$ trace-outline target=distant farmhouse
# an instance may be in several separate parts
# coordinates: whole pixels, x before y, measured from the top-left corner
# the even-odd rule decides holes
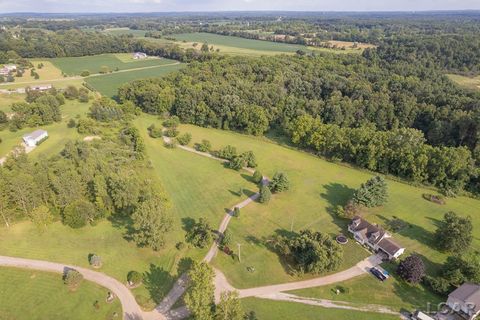
[[[133,55],[133,59],[137,60],[138,59],[145,59],[147,58],[147,54],[142,52],[135,52]]]
[[[46,91],[52,89],[53,86],[51,84],[47,84],[45,85],[41,85],[29,87],[29,90],[34,91]]]
[[[352,220],[348,227],[349,232],[353,234],[356,241],[363,245],[365,245],[375,252],[386,255],[389,260],[396,259],[406,250],[392,240],[390,235],[380,227],[371,224],[367,221],[356,215]]]
[[[48,135],[47,131],[43,130],[37,130],[29,134],[23,136],[23,140],[26,145],[30,147],[34,147],[36,146],[42,141],[48,137]]]
[[[0,69],[0,75],[4,76],[8,76],[11,72],[15,72],[17,70],[17,66],[12,64],[13,65],[5,65],[1,68]]]

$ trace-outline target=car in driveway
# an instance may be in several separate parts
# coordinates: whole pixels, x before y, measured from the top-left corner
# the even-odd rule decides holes
[[[370,269],[370,273],[371,273],[377,278],[382,281],[384,281],[388,278],[387,277],[382,271],[381,272],[378,268],[374,267]]]

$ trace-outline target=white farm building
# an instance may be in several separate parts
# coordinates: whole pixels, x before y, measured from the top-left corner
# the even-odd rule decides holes
[[[47,131],[43,130],[37,130],[29,134],[23,136],[23,140],[26,145],[30,147],[34,147],[40,142],[44,139],[48,137],[48,135]]]

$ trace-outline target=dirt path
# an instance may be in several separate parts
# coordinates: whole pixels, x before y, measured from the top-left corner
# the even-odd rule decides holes
[[[1,158],[0,159],[0,167],[5,162],[10,154],[19,152],[23,151],[21,150],[23,147],[24,152],[27,154],[33,151],[37,146],[28,146],[24,143],[22,141],[21,145],[16,147],[5,156]]]
[[[118,297],[122,305],[124,319],[131,320],[135,320],[142,319],[142,312],[133,295],[125,285],[114,279],[100,272],[94,271],[84,268],[46,261],[0,256],[0,265],[3,266],[23,268],[59,273],[63,273],[69,269],[74,269],[80,272],[86,280],[94,282],[108,289]]]

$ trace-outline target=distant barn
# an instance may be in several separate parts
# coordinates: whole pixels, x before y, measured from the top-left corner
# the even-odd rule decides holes
[[[143,59],[147,58],[147,54],[142,52],[135,52],[133,55],[133,59]]]

